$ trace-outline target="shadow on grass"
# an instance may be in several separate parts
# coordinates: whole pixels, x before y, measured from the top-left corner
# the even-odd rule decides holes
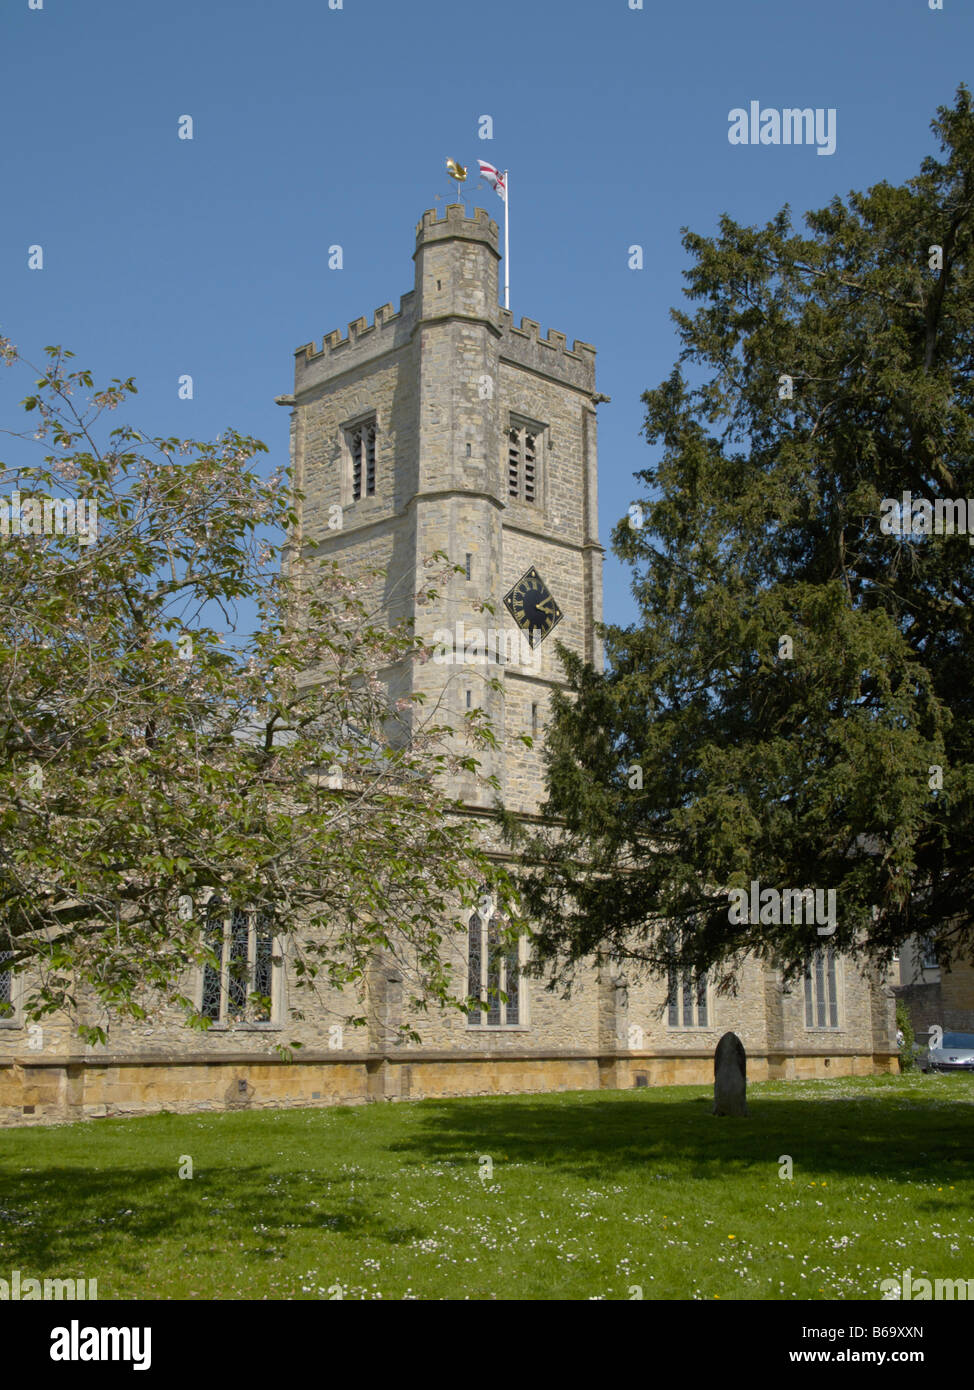
[[[554,1170],[578,1178],[606,1183],[649,1171],[675,1177],[711,1180],[759,1165],[764,1168],[787,1154],[806,1172],[837,1178],[863,1177],[932,1183],[949,1174],[950,1182],[974,1179],[974,1106],[932,1107],[866,1095],[853,1100],[771,1099],[749,1096],[749,1117],[738,1119],[711,1115],[712,1094],[670,1101],[644,1094],[565,1105],[562,1097],[523,1097],[423,1103],[423,1124],[390,1149],[408,1162],[469,1160],[472,1153]]]
[[[46,1167],[42,1173],[14,1174],[5,1170],[0,1188],[0,1265],[40,1272],[84,1265],[111,1247],[113,1265],[125,1273],[138,1274],[142,1267],[141,1249],[153,1245],[197,1241],[204,1230],[212,1241],[213,1259],[226,1259],[226,1242],[236,1237],[236,1253],[253,1258],[277,1258],[291,1235],[317,1232],[354,1238],[365,1237],[392,1245],[406,1244],[426,1234],[424,1230],[388,1220],[371,1210],[366,1198],[355,1195],[342,1207],[335,1190],[353,1179],[343,1173],[282,1174],[269,1167],[209,1169],[205,1182],[177,1180],[172,1167],[116,1167],[104,1171]],[[359,1175],[355,1180],[360,1187],[368,1186]]]

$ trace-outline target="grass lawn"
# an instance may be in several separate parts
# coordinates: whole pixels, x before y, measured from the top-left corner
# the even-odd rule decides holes
[[[711,1116],[712,1088],[690,1087],[431,1101],[328,1109],[157,1116],[0,1131],[0,1278],[97,1277],[99,1298],[307,1299],[336,1297],[398,1299],[629,1299],[639,1285],[645,1299],[879,1299],[879,1281],[911,1269],[915,1277],[974,1278],[974,1077],[904,1077],[754,1084],[746,1121]],[[793,1159],[793,1179],[778,1177],[782,1154]],[[193,1158],[192,1180],[177,1176],[183,1155]]]

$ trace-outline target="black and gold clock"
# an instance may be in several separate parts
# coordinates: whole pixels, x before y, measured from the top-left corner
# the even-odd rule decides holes
[[[532,565],[505,597],[504,602],[518,627],[527,632],[532,647],[538,646],[564,616],[537,570]]]

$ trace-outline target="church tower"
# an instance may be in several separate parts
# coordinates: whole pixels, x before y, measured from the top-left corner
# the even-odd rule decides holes
[[[552,331],[542,338],[537,322],[522,318],[519,328],[498,302],[498,228],[485,211],[453,204],[440,217],[428,210],[416,228],[414,287],[399,302],[349,324],[347,337],[335,331],[296,353],[291,439],[296,488],[305,495],[295,540],[304,555],[332,558],[350,575],[364,568],[384,571],[381,607],[391,623],[408,616],[437,654],[427,665],[413,667],[408,679],[425,692],[427,711],[438,701],[438,722],[456,722],[473,706],[483,707],[499,737],[497,753],[480,755],[483,772],[497,775],[502,801],[512,810],[535,811],[544,792],[540,748],[551,691],[564,680],[555,639],[597,664],[602,661],[594,625],[601,620],[602,550],[597,538],[596,403],[594,347]],[[419,606],[414,596],[429,583],[423,560],[439,550],[464,569],[441,584],[438,603]],[[468,778],[451,789],[471,805],[491,805],[494,794]],[[485,677],[501,679],[503,695],[487,688]],[[533,750],[519,740],[523,733],[536,738]]]

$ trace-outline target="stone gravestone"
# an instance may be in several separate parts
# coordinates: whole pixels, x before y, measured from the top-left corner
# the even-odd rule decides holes
[[[720,1116],[746,1116],[748,1112],[746,1102],[746,1053],[743,1045],[735,1033],[729,1032],[723,1035],[716,1047],[714,1061],[714,1099],[713,1114]]]

